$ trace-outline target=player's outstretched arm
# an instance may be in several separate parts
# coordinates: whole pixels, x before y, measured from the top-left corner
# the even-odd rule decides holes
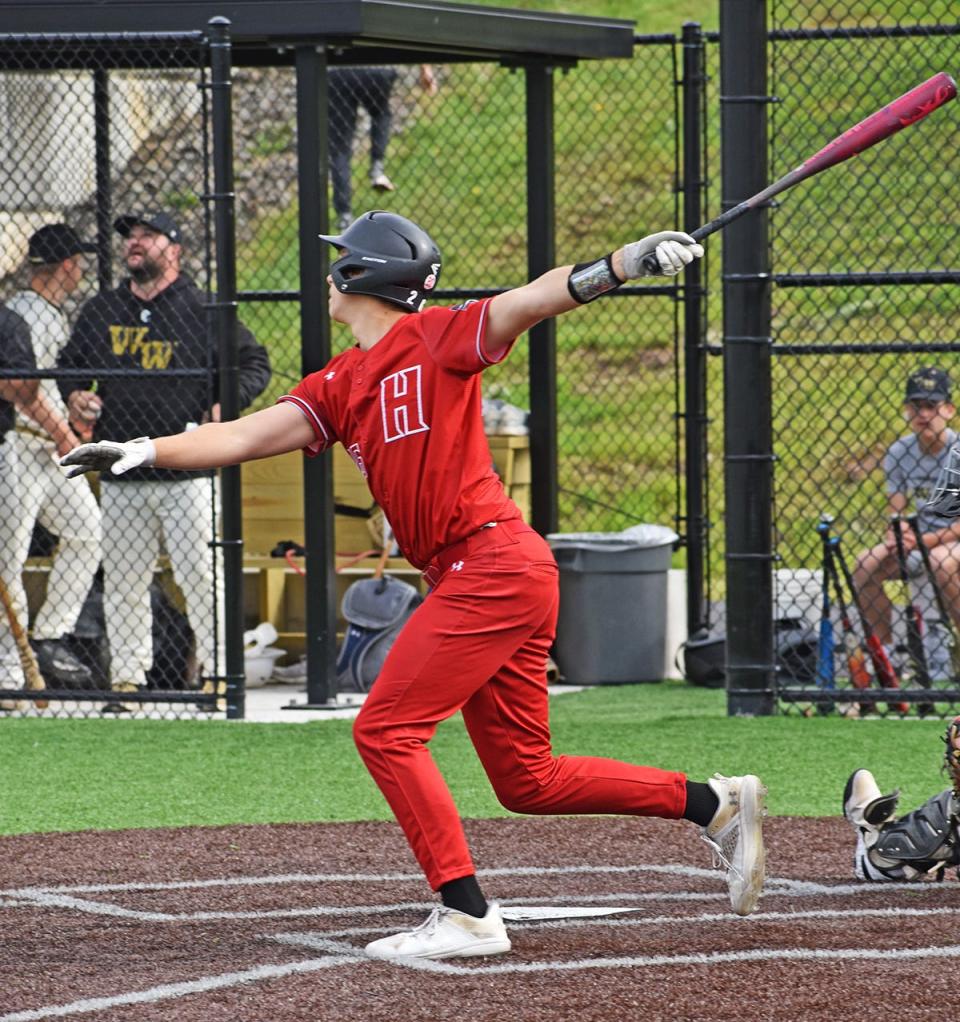
[[[485,340],[488,350],[493,354],[540,321],[566,312],[614,290],[628,281],[651,275],[644,263],[645,256],[655,254],[662,275],[669,276],[675,275],[696,258],[702,257],[704,248],[683,232],[665,231],[645,237],[593,262],[555,268],[528,284],[496,296],[490,303]]]
[[[104,441],[81,445],[61,459],[61,465],[68,467],[68,478],[91,471],[109,471],[117,476],[137,467],[149,467],[185,470],[207,470],[267,457],[306,447],[315,440],[313,429],[296,406],[283,403],[229,422],[209,423],[188,432],[154,439],[142,438],[125,442]]]

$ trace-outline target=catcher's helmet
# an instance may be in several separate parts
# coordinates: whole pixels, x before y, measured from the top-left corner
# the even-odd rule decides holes
[[[347,294],[363,294],[377,297],[399,306],[408,312],[420,311],[426,300],[425,293],[435,288],[440,275],[441,259],[438,247],[424,230],[408,219],[395,213],[377,210],[365,213],[356,220],[341,235],[320,235],[321,239],[346,252],[330,266],[330,275],[338,291]]]

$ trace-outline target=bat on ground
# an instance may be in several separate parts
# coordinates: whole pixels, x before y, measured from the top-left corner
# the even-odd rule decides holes
[[[917,515],[912,513],[906,519],[916,539],[916,544],[921,556],[922,562],[933,591],[938,617],[939,624],[946,630],[950,642],[951,654],[957,649],[958,643],[956,629],[947,607],[943,593],[932,567],[929,550],[922,538]]]
[[[817,683],[822,688],[835,688],[835,639],[831,612],[830,589],[830,571],[831,551],[829,541],[830,520],[824,516],[815,528],[821,538],[822,550],[822,594],[816,674]]]
[[[819,151],[775,182],[692,232],[692,236],[697,242],[721,229],[744,214],[763,205],[771,198],[798,183],[854,156],[924,118],[957,95],[957,86],[952,77],[944,72],[940,72],[837,136]],[[660,274],[660,266],[654,253],[644,257],[644,265],[650,274]]]
[[[896,673],[882,644],[872,629],[864,612],[862,603],[854,585],[852,575],[848,566],[838,537],[833,549],[841,572],[858,616],[867,651],[874,669],[875,676],[880,682],[883,688],[899,689],[899,682]],[[909,708],[906,702],[891,704],[899,712],[906,713]]]
[[[923,639],[923,626],[919,608],[913,603],[902,526],[902,517],[898,514],[891,516],[891,523],[895,544],[899,576],[906,591],[905,620],[907,651],[914,668],[916,680],[921,687],[929,687],[930,679]]]
[[[20,622],[5,582],[0,577],[0,601],[3,605],[9,628],[14,639],[21,664],[27,689],[31,691],[44,691],[46,686],[27,636]],[[37,699],[33,701],[38,710],[48,707],[48,700]]]

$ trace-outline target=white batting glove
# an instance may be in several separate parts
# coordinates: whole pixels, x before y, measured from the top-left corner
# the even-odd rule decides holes
[[[103,472],[108,470],[115,475],[120,475],[134,468],[152,466],[157,458],[154,442],[145,436],[128,442],[103,441],[79,445],[60,459],[60,465],[65,467],[70,466],[66,474],[69,479],[91,471]]]
[[[623,253],[623,265],[627,280],[646,276],[657,275],[657,271],[650,268],[645,257],[654,255],[659,267],[659,275],[674,276],[696,258],[701,258],[704,253],[704,248],[689,235],[683,232],[665,231],[656,233],[624,246]]]

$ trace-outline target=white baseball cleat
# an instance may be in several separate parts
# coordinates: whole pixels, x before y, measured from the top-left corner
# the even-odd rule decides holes
[[[376,959],[440,959],[494,955],[506,953],[512,948],[501,915],[498,903],[489,903],[488,911],[482,919],[442,906],[435,908],[423,924],[413,929],[376,940],[366,946],[366,955]]]
[[[860,768],[851,774],[845,785],[842,804],[843,815],[857,832],[857,844],[854,856],[854,874],[858,880],[887,880],[893,879],[872,865],[868,852],[876,843],[882,826],[893,819],[899,798],[899,789],[887,795],[882,794],[872,773],[868,769]]]
[[[765,814],[764,802],[768,790],[756,776],[728,777],[717,774],[707,782],[719,798],[719,806],[711,822],[703,831],[703,838],[713,848],[715,865],[723,868],[726,872],[732,910],[739,915],[748,915],[755,909],[763,887],[765,866],[765,853],[762,834],[762,819]]]

